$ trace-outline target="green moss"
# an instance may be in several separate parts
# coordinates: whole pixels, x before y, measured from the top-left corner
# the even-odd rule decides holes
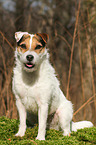
[[[62,132],[54,130],[47,130],[46,135],[46,139],[45,141],[41,141],[35,140],[35,139],[37,135],[38,130],[38,126],[37,125],[33,128],[27,128],[25,136],[21,138],[22,137],[16,137],[14,136],[15,134],[18,130],[19,121],[14,119],[9,119],[5,117],[0,117],[0,145],[31,145],[36,145],[34,144],[41,145],[72,145],[90,145],[95,145],[96,143],[96,127],[91,128],[87,128],[79,130],[76,132],[72,132],[70,137],[64,137],[62,134]]]

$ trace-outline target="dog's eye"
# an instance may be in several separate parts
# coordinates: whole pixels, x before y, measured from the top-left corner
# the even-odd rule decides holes
[[[24,44],[19,45],[24,49],[26,49],[26,45]]]
[[[40,45],[37,45],[35,48],[35,50],[39,49],[43,46]]]

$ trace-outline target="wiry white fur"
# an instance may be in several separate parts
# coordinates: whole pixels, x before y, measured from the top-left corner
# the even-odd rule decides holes
[[[29,35],[31,36],[30,43],[30,48],[28,49],[31,49],[32,41],[32,39],[34,35]]]
[[[82,129],[86,127],[92,127],[93,126],[92,122],[88,121],[80,121],[78,122],[72,122],[72,131],[77,131],[78,129]]]
[[[54,69],[51,65],[49,61],[49,55],[46,49],[43,54],[36,54],[36,52],[30,51],[25,52],[24,54],[20,53],[16,50],[15,53],[16,61],[16,65],[13,71],[14,71],[13,82],[13,91],[15,95],[16,99],[16,103],[19,114],[20,119],[20,123],[19,130],[16,136],[22,136],[25,134],[26,128],[26,112],[28,111],[38,115],[39,127],[38,132],[37,139],[41,140],[45,140],[46,127],[48,115],[55,113],[54,117],[51,122],[48,128],[52,128],[59,129],[60,126],[63,131],[64,136],[65,135],[69,135],[70,131],[70,123],[72,119],[73,113],[72,103],[66,99],[60,88],[60,85],[58,80],[55,74],[55,70]],[[23,63],[27,62],[26,61],[26,55],[29,55],[27,54],[31,54],[35,57],[34,58],[33,62],[36,66],[29,71],[27,68],[25,70]],[[76,131],[78,128],[91,127],[92,123],[85,122],[85,124],[83,121],[83,124],[78,122],[79,123],[72,123],[72,130]]]

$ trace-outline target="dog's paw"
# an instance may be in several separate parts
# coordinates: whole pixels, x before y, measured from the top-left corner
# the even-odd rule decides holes
[[[45,140],[45,137],[42,137],[38,136],[37,135],[36,140]]]
[[[25,133],[21,132],[17,132],[19,133],[15,134],[16,137],[23,137]]]
[[[19,130],[16,135],[15,133],[16,138],[17,137],[20,136],[18,137],[23,137],[25,135],[26,127],[27,126],[20,126],[19,129]]]
[[[64,131],[63,135],[66,136],[71,136],[70,132],[68,131],[69,132],[65,131]]]

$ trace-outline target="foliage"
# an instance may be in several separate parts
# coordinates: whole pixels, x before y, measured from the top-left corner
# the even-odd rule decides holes
[[[91,128],[87,128],[79,130],[76,132],[72,132],[70,137],[66,137],[62,135],[62,132],[54,130],[47,130],[46,136],[46,140],[45,141],[41,141],[35,140],[37,133],[38,128],[37,124],[34,128],[27,128],[27,130],[25,136],[21,138],[22,137],[16,137],[14,136],[18,129],[18,127],[19,121],[15,119],[9,119],[5,117],[0,117],[0,145],[15,145],[13,144],[20,145],[47,145],[47,144],[51,145],[55,144],[53,145],[76,145],[74,144],[78,145],[82,144],[83,145],[95,145],[96,143],[96,129],[95,127]]]

